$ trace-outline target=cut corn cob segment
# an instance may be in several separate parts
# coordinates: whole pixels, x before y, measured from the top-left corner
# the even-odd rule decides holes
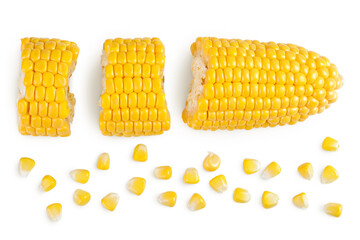
[[[298,171],[299,173],[304,179],[311,180],[311,179],[313,176],[313,167],[311,163],[303,163],[305,164],[301,164],[298,168]]]
[[[110,157],[108,153],[102,153],[99,157],[97,163],[97,168],[101,170],[108,170],[110,166]]]
[[[266,179],[272,178],[278,175],[281,171],[280,165],[278,163],[274,162],[273,162],[269,164],[265,169],[262,174],[262,176],[265,180]]]
[[[342,213],[343,208],[341,204],[337,203],[329,203],[325,205],[325,212],[330,215],[336,217],[340,217]]]
[[[226,129],[230,130],[237,129],[246,129],[291,124],[303,121],[309,116],[322,112],[337,100],[337,91],[343,84],[342,78],[337,69],[327,58],[301,47],[295,45],[270,42],[261,42],[254,40],[224,39],[200,37],[190,46],[193,57],[192,69],[193,77],[185,108],[182,117],[186,124],[195,129],[209,130]]]
[[[143,178],[139,177],[135,177],[131,179],[130,179],[127,184],[127,187],[129,191],[137,195],[141,195],[145,189],[146,184],[146,180]]]
[[[44,176],[41,182],[40,188],[42,189],[40,190],[47,192],[53,189],[56,185],[56,181],[52,176],[48,175]]]
[[[114,39],[109,39],[104,42],[102,59],[103,77],[102,81],[103,85],[103,91],[100,100],[100,104],[102,108],[99,118],[99,126],[103,135],[129,136],[152,135],[160,134],[170,129],[170,116],[165,99],[164,86],[164,77],[163,75],[165,60],[164,46],[158,38],[145,38],[125,39],[118,38]]]
[[[205,200],[203,198],[200,194],[196,193],[195,194],[194,193],[188,203],[188,206],[191,211],[196,211],[205,208],[206,204]]]
[[[338,141],[330,137],[326,137],[323,142],[322,147],[324,150],[329,151],[337,151],[339,147],[339,145]]]
[[[260,161],[253,159],[244,159],[243,164],[243,168],[245,173],[247,174],[251,174],[255,173],[259,171],[261,167],[261,165]]]
[[[226,179],[224,175],[219,175],[211,179],[209,183],[210,185],[216,192],[221,193],[227,190],[227,183]]]
[[[91,196],[89,192],[80,189],[76,189],[73,195],[74,202],[78,205],[81,206],[87,205],[86,204],[90,201],[91,197]]]
[[[329,165],[325,167],[321,175],[321,183],[326,184],[327,184],[331,183],[335,181],[339,178],[339,174],[335,168]]]
[[[114,211],[118,203],[119,199],[119,195],[116,193],[110,193],[103,198],[102,198],[101,202],[104,208],[110,211]]]
[[[90,172],[88,170],[82,169],[76,169],[72,171],[71,170],[70,175],[74,181],[84,184],[88,182],[90,176]]]
[[[292,200],[294,205],[299,208],[304,209],[308,208],[308,202],[307,195],[305,193],[301,193],[299,194],[295,196],[294,196]]]
[[[35,165],[35,161],[33,159],[25,157],[21,157],[19,161],[19,171],[20,175],[24,177],[28,176],[28,175]]]
[[[183,179],[184,183],[191,184],[195,184],[199,182],[199,177],[198,172],[196,168],[190,168],[186,169]]]
[[[171,207],[175,206],[177,198],[177,194],[176,193],[172,191],[167,191],[169,192],[165,192],[159,195],[158,199],[159,203],[165,206]]]
[[[62,213],[62,205],[59,203],[55,203],[48,206],[47,205],[46,211],[48,216],[52,221],[56,221],[60,220]]]
[[[172,174],[172,168],[169,166],[159,166],[161,167],[156,167],[154,170],[154,174],[156,178],[162,179],[166,180],[171,178]]]
[[[138,144],[135,148],[134,150],[133,157],[134,160],[137,161],[143,162],[147,161],[148,157],[148,154],[146,145],[142,144]]]
[[[279,196],[276,194],[268,191],[264,191],[263,195],[262,196],[262,203],[264,208],[268,209],[273,207],[277,205],[279,200]]]
[[[214,153],[210,152],[209,152],[207,156],[205,158],[203,162],[203,166],[205,170],[210,171],[214,171],[218,169],[220,165],[221,161],[220,157]]]
[[[64,137],[70,135],[70,125],[74,116],[74,111],[75,99],[69,88],[69,80],[75,68],[79,52],[79,49],[75,43],[58,39],[38,38],[24,38],[21,45],[22,55],[21,76],[21,80],[19,88],[20,94],[18,104],[19,128],[19,132],[24,135],[43,136],[60,136]]]
[[[241,203],[245,203],[249,202],[251,198],[249,192],[247,190],[240,188],[236,188],[234,191],[233,198],[235,202]]]

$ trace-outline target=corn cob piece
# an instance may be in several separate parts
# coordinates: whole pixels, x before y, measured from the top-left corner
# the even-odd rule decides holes
[[[266,43],[257,41],[231,39],[199,38],[190,46],[193,57],[192,69],[193,73],[193,78],[183,114],[183,121],[194,129],[210,130],[225,129],[231,130],[236,129],[246,129],[291,124],[303,121],[309,116],[322,112],[337,100],[337,91],[343,84],[342,77],[338,73],[336,66],[325,57],[301,47],[291,44],[277,44],[273,42]]]
[[[170,129],[170,117],[165,98],[164,87],[164,78],[163,74],[165,61],[164,46],[158,38],[145,38],[125,39],[117,38],[106,40],[103,46],[102,64],[103,70],[103,92],[100,99],[100,104],[102,108],[99,118],[99,125],[103,135],[130,136],[151,135],[160,134]]]
[[[59,136],[64,137],[70,135],[70,124],[74,116],[74,110],[75,100],[74,96],[69,89],[69,80],[76,65],[79,49],[75,43],[58,39],[36,38],[23,38],[21,46],[21,56],[22,60],[21,71],[22,71],[19,89],[20,95],[18,103],[19,127],[19,132],[24,135],[41,136]]]

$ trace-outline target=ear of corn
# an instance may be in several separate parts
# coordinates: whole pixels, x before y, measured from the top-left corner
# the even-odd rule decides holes
[[[190,168],[186,169],[183,179],[184,183],[191,184],[195,184],[199,182],[199,176],[198,172],[196,168]]]
[[[154,174],[156,178],[162,179],[166,180],[171,178],[172,174],[172,168],[169,166],[159,166],[161,167],[156,167],[154,170]]]
[[[75,99],[73,94],[69,92],[69,79],[76,66],[79,49],[75,43],[58,39],[36,38],[24,38],[21,45],[22,55],[21,54],[22,62],[21,68],[22,74],[22,81],[20,86],[20,99],[18,102],[19,128],[20,133],[24,135],[43,136],[70,136],[70,127],[74,114]]]
[[[110,157],[108,153],[102,153],[99,157],[97,163],[97,168],[101,170],[108,170],[110,166]]]
[[[241,203],[245,203],[249,202],[251,198],[249,192],[247,190],[240,188],[236,188],[234,191],[233,198],[235,202]]]
[[[261,167],[261,163],[257,160],[253,159],[244,159],[243,164],[243,168],[245,173],[247,174],[251,174],[255,173],[259,171]]]
[[[279,196],[276,194],[268,191],[264,191],[263,195],[262,196],[262,201],[263,207],[267,209],[270,208],[271,208],[277,205],[279,200]]]
[[[84,169],[76,169],[72,171],[71,170],[70,175],[74,181],[84,184],[88,182],[90,176],[90,172],[88,170]]]
[[[327,58],[301,47],[295,45],[270,42],[261,42],[254,40],[224,39],[200,37],[190,46],[193,57],[193,80],[183,114],[183,121],[194,129],[210,130],[225,129],[231,130],[236,129],[246,129],[291,124],[303,121],[309,116],[322,112],[337,100],[337,91],[343,84],[342,78],[337,69]]]
[[[205,208],[206,204],[205,200],[203,198],[200,194],[196,193],[195,194],[194,193],[188,203],[188,206],[191,211],[196,211]]]
[[[25,157],[21,158],[20,157],[19,164],[19,171],[20,175],[25,177],[28,176],[28,175],[35,165],[35,161],[33,159]]]
[[[146,145],[142,144],[139,144],[135,147],[133,155],[133,159],[136,161],[144,162],[147,161],[148,155],[147,149]]]
[[[114,211],[117,206],[119,199],[119,195],[116,193],[109,193],[109,194],[102,198],[101,202],[104,208],[110,211]]]
[[[299,208],[304,209],[308,208],[308,202],[307,195],[305,193],[301,193],[299,194],[295,196],[294,196],[292,200],[294,205]]]
[[[322,147],[324,150],[329,151],[337,151],[339,147],[339,145],[338,141],[330,137],[326,137],[323,142]]]
[[[224,175],[219,175],[211,179],[209,183],[210,185],[216,192],[221,193],[227,190],[227,183],[226,179]]]
[[[326,213],[332,216],[336,217],[340,217],[342,213],[343,207],[341,204],[337,203],[329,203],[324,206],[325,210]]]
[[[44,176],[41,182],[40,188],[42,189],[40,190],[47,192],[53,189],[56,185],[56,181],[52,176],[48,175]]]
[[[205,170],[210,171],[214,171],[218,169],[220,165],[221,161],[220,157],[214,153],[210,152],[209,153],[205,158],[203,162],[203,166]]]
[[[313,167],[311,163],[303,163],[305,164],[301,164],[298,168],[298,171],[299,173],[304,179],[311,180],[311,179],[313,176]]]
[[[177,198],[177,194],[176,193],[172,191],[167,191],[169,192],[165,192],[159,195],[158,199],[159,203],[165,206],[171,207],[175,206]]]
[[[56,221],[60,220],[62,213],[62,205],[59,203],[55,203],[48,206],[47,205],[46,211],[48,216],[52,221]]]
[[[272,178],[278,175],[281,171],[280,165],[278,163],[274,162],[273,162],[269,164],[265,169],[262,174],[262,176],[265,180],[266,179]]]
[[[80,189],[76,189],[73,195],[74,202],[78,205],[81,206],[87,205],[86,204],[90,201],[91,197],[90,193]]]
[[[165,61],[165,57],[164,46],[158,38],[145,38],[125,39],[117,38],[115,39],[109,39],[104,42],[103,49],[102,63],[103,71],[103,92],[101,96],[100,103],[102,110],[99,117],[99,123],[100,129],[104,135],[129,136],[152,135],[162,133],[170,129],[170,115],[166,103],[164,89],[164,78],[163,74]]]
[[[127,184],[127,187],[129,191],[137,195],[141,195],[145,189],[146,184],[146,180],[143,178],[139,177],[135,177],[131,179],[130,179]]]
[[[335,168],[329,165],[325,167],[321,175],[321,183],[326,184],[327,184],[331,183],[335,181],[339,178],[339,174]]]

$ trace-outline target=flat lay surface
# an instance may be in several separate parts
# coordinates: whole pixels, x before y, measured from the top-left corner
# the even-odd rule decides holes
[[[358,104],[359,81],[358,64],[360,35],[355,30],[360,21],[358,1],[250,1],[109,1],[35,1],[9,1],[0,3],[0,19],[2,26],[0,67],[1,77],[0,100],[2,108],[1,122],[2,164],[0,170],[1,193],[0,204],[0,239],[43,239],[112,238],[135,239],[153,238],[164,239],[233,239],[238,238],[297,239],[312,238],[335,239],[346,236],[355,240],[359,234],[357,230],[359,212],[358,170],[360,166],[357,139],[360,132]],[[305,121],[292,125],[247,130],[221,131],[199,131],[188,127],[181,118],[192,78],[190,47],[197,37],[208,37],[245,39],[283,43],[293,43],[323,55],[336,65],[344,80],[344,86],[338,90],[338,100],[322,113],[311,116]],[[103,136],[99,128],[99,98],[101,94],[101,55],[105,39],[118,38],[159,37],[165,48],[164,90],[171,121],[171,129],[158,136],[127,137]],[[76,68],[70,80],[70,88],[76,99],[75,112],[70,137],[61,138],[22,136],[18,131],[17,101],[18,97],[18,81],[21,69],[21,40],[25,37],[39,37],[58,38],[75,42],[80,49]],[[36,165],[27,177],[21,177],[17,169],[20,157],[29,157],[35,159]],[[212,173],[204,169],[203,162],[209,151],[217,154],[221,159],[220,167]],[[134,177],[145,178],[145,189],[139,197],[127,189],[127,182]],[[45,208],[52,203],[62,203],[62,219],[57,222],[50,222]],[[328,164],[339,172],[339,178],[331,184],[321,184],[321,173]],[[273,178],[265,180],[261,178],[262,171],[271,161],[281,165],[281,173]],[[100,202],[108,193],[118,193],[119,201],[115,211],[107,211]],[[200,194],[206,202],[205,208],[195,212],[190,211],[187,204],[194,193]],[[244,171],[242,161],[247,158],[260,160],[261,170],[248,176]],[[158,195],[169,191],[175,191],[178,199],[172,208],[159,204]],[[261,203],[264,190],[279,195],[277,206],[266,210]],[[90,170],[89,180],[85,185],[74,181],[69,173],[77,168]],[[228,189],[219,194],[209,184],[210,180],[221,174],[226,177]],[[145,162],[132,160],[134,148],[139,142],[147,146],[148,158]],[[344,208],[340,218],[327,215],[323,209],[326,203],[341,203]],[[75,205],[73,194],[79,188],[91,194],[91,200],[84,206]],[[182,179],[187,168],[196,168],[200,177],[198,184],[185,184]],[[172,176],[168,181],[154,177],[154,169],[160,166],[172,166]],[[314,169],[313,177],[309,182],[298,173],[298,166],[309,161]],[[40,182],[46,174],[56,178],[56,186],[47,193],[40,190]],[[339,141],[340,146],[337,152],[323,151],[322,142],[328,136]],[[309,206],[306,210],[297,208],[293,205],[293,196],[306,192]],[[111,157],[109,170],[97,169],[97,158],[105,151]],[[251,195],[248,203],[234,202],[233,195],[236,188],[240,202],[244,188]]]

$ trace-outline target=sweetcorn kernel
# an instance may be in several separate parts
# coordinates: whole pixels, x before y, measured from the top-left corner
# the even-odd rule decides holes
[[[74,202],[78,205],[81,206],[87,205],[86,204],[90,201],[91,197],[90,193],[80,189],[76,189],[73,195]]]
[[[335,168],[329,165],[325,167],[321,175],[321,183],[326,184],[327,184],[331,183],[335,181],[339,178],[339,174]]]
[[[234,191],[233,198],[235,202],[241,203],[245,203],[249,202],[251,198],[249,192],[247,190],[240,188],[236,188]]]
[[[55,203],[48,206],[47,205],[46,211],[48,216],[52,221],[56,221],[60,220],[62,213],[62,205],[59,203]]]
[[[203,162],[203,166],[205,170],[210,171],[214,171],[218,169],[220,165],[221,161],[220,157],[214,153],[210,152],[209,153],[205,158]]]
[[[253,159],[244,159],[243,164],[243,168],[245,173],[247,174],[251,174],[255,173],[259,171],[261,167],[261,163],[257,160]]]
[[[262,203],[264,208],[268,209],[273,207],[277,205],[279,200],[279,196],[276,194],[268,191],[264,191],[263,195],[262,196]]]
[[[177,194],[176,193],[172,191],[167,191],[169,192],[165,192],[159,195],[158,199],[159,203],[165,206],[171,207],[175,206],[177,198]]]
[[[114,211],[118,203],[119,199],[119,195],[116,193],[110,193],[103,198],[102,198],[101,202],[105,209],[109,210],[110,211]]]
[[[301,176],[305,179],[310,180],[313,176],[313,167],[311,163],[305,163],[303,164],[298,167],[298,171]]]
[[[52,176],[48,175],[47,175],[45,176],[44,176],[41,182],[40,186],[41,190],[47,192],[53,189],[56,185],[56,181]]]
[[[209,184],[216,192],[221,193],[227,190],[227,183],[226,179],[224,175],[219,175],[210,180]]]
[[[35,165],[35,161],[33,159],[25,157],[21,157],[19,161],[19,171],[20,175],[25,177],[28,176],[28,175]]]
[[[307,197],[305,193],[301,193],[299,194],[295,196],[294,196],[292,200],[295,206],[299,208],[304,209],[308,208],[308,201]]]
[[[268,179],[276,176],[281,172],[281,168],[280,168],[279,164],[275,163],[277,162],[273,162],[269,164],[265,169],[262,174],[262,176],[264,179]]]
[[[130,179],[127,184],[127,187],[129,191],[137,195],[141,195],[145,189],[146,184],[146,180],[143,178],[139,177],[135,177],[131,179]]]
[[[110,166],[110,157],[108,153],[102,153],[98,158],[97,164],[97,168],[101,170],[108,170]]]
[[[206,202],[205,201],[201,195],[197,193],[194,193],[188,203],[188,206],[191,211],[196,211],[202,209],[206,206]]]
[[[156,178],[162,179],[166,180],[171,178],[172,174],[172,168],[169,166],[159,166],[161,167],[156,167],[154,170],[154,174]]]
[[[139,144],[135,147],[133,155],[133,159],[136,161],[144,162],[147,161],[148,155],[147,149],[146,145],[142,144]]]
[[[88,182],[90,176],[90,172],[88,170],[82,169],[77,169],[75,170],[74,170],[70,172],[70,176],[77,182],[84,184]]]
[[[199,182],[199,177],[198,172],[196,168],[190,168],[186,169],[183,179],[184,183],[191,184],[195,184]]]
[[[322,147],[324,150],[329,151],[337,151],[339,147],[339,145],[338,141],[330,137],[326,137],[323,142]]]
[[[343,208],[341,204],[337,203],[329,203],[324,206],[325,210],[326,213],[332,216],[336,217],[340,217],[342,213]]]

